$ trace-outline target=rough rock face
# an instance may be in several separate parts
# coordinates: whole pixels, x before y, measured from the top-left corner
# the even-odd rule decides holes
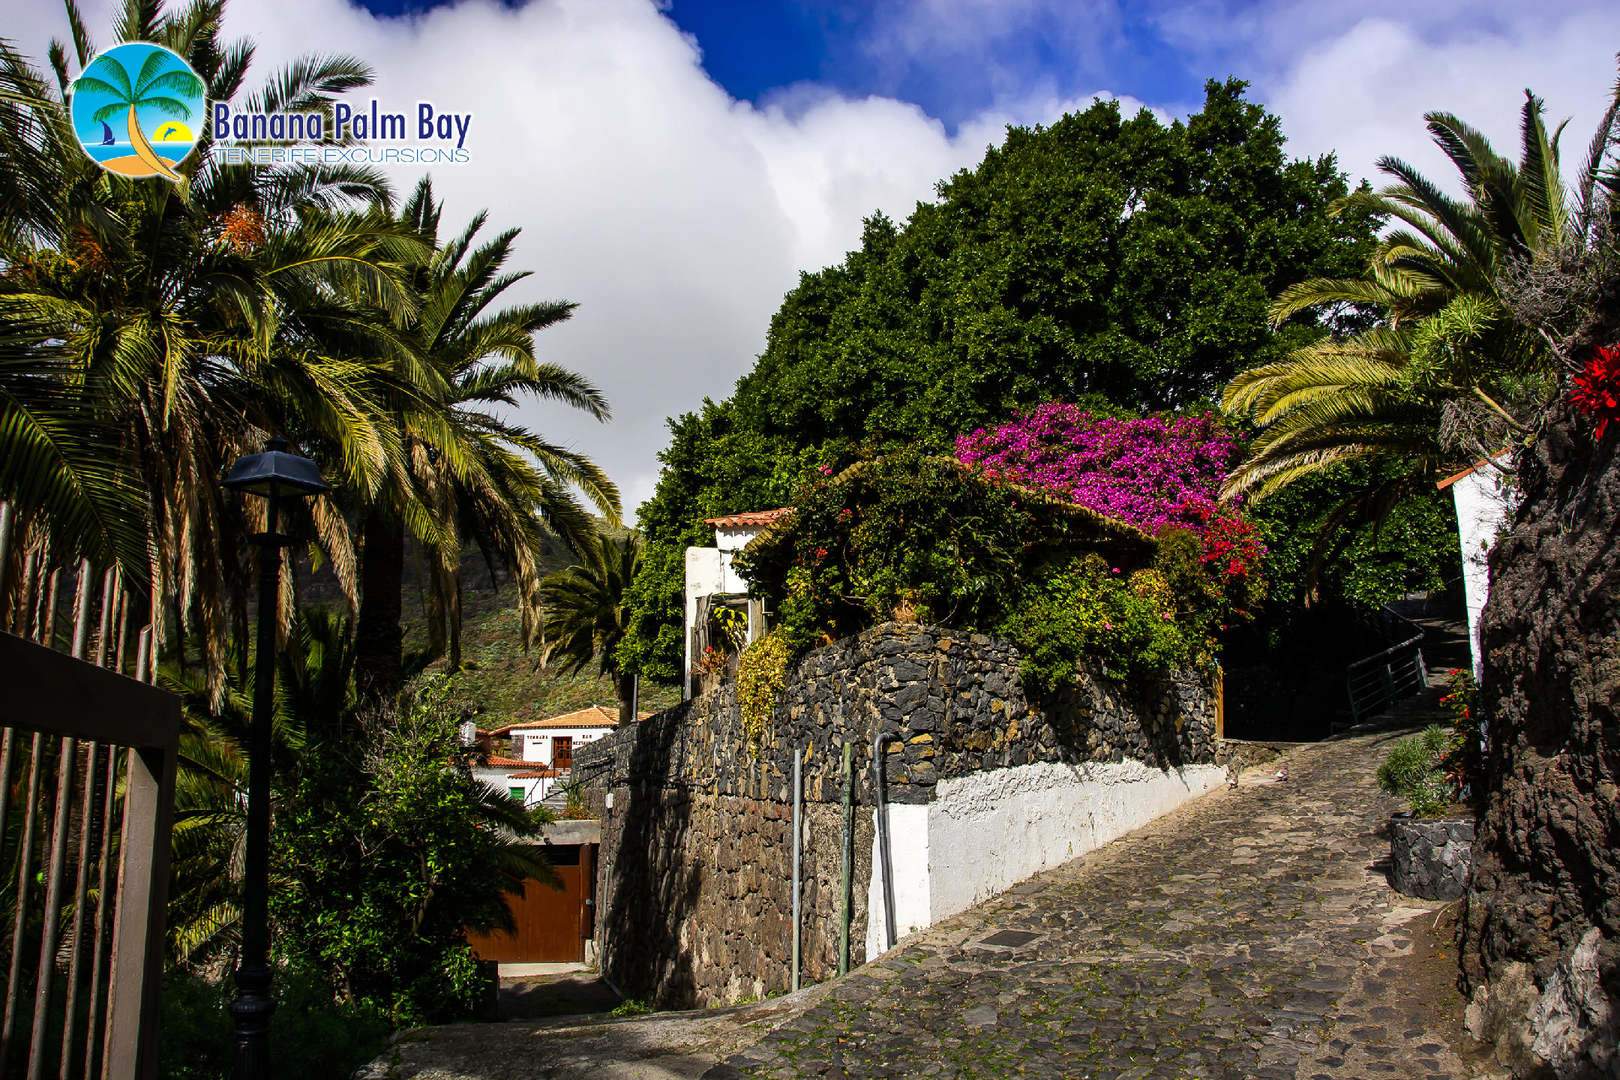
[[[1475,869],[1463,931],[1464,978],[1473,996],[1469,1020],[1475,1035],[1495,1042],[1499,1057],[1522,1075],[1620,1076],[1620,787],[1620,471],[1615,434],[1595,447],[1590,427],[1561,414],[1519,461],[1523,497],[1514,524],[1491,552],[1491,593],[1483,617],[1485,664],[1482,705],[1492,734],[1487,763],[1487,805],[1474,852]]]

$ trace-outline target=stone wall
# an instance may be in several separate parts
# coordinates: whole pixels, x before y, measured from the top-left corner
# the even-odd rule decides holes
[[[889,734],[882,754],[887,800],[925,814],[944,788],[960,791],[970,777],[1039,765],[1085,782],[1163,782],[1186,766],[1214,766],[1213,707],[1206,684],[1188,677],[1126,690],[1089,676],[1044,709],[1032,706],[1021,685],[1017,650],[989,638],[908,624],[887,624],[810,653],[794,668],[760,746],[748,744],[730,683],[575,753],[575,773],[585,778],[604,825],[598,876],[598,920],[605,972],[626,994],[667,1005],[714,1004],[778,992],[788,987],[790,947],[791,782],[793,755],[801,747],[806,805],[803,976],[808,984],[835,974],[839,934],[842,752],[845,742],[854,747],[855,784],[852,963],[866,955],[868,901],[872,879],[874,791],[870,765],[873,736]],[[1155,793],[1152,811],[1197,791],[1173,779],[1173,793]],[[930,909],[906,925],[925,925],[940,912]],[[925,820],[898,810],[890,822]]]
[[[1560,1076],[1620,1076],[1620,766],[1620,544],[1620,441],[1612,435],[1599,447],[1589,424],[1573,422],[1567,413],[1555,418],[1518,461],[1523,498],[1510,529],[1492,550],[1490,595],[1483,614],[1483,712],[1490,732],[1486,811],[1478,829],[1463,938],[1464,974],[1473,995],[1469,1018],[1473,1032],[1495,1043],[1501,1057],[1523,1074],[1547,1069]]]

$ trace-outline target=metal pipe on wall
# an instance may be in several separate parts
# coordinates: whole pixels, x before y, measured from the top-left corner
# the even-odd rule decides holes
[[[893,875],[890,851],[890,842],[887,817],[886,784],[883,760],[883,746],[888,742],[897,740],[898,736],[892,732],[878,732],[873,737],[871,766],[874,789],[874,802],[886,931],[885,950],[892,948],[898,938],[894,902]]]
[[[801,972],[801,908],[802,828],[802,777],[803,747],[796,744],[793,766],[792,805],[791,819],[793,832],[792,851],[792,888],[791,989],[796,991],[800,988]]]
[[[854,791],[853,744],[845,741],[842,754],[842,838],[841,861],[841,923],[838,974],[846,974],[849,969],[851,927],[852,923],[852,883],[854,848],[854,825],[853,802]]]

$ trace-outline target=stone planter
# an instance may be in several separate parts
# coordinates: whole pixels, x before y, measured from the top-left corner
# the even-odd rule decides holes
[[[1467,886],[1471,865],[1471,854],[1476,822],[1471,818],[1416,819],[1406,812],[1392,815],[1391,828],[1392,886],[1403,894],[1427,899],[1454,900],[1463,896]]]

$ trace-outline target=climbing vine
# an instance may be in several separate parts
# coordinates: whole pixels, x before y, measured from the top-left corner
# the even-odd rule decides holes
[[[737,696],[741,723],[751,749],[757,750],[763,739],[767,724],[786,680],[790,657],[786,642],[780,634],[773,631],[746,647],[740,655],[737,679]]]

